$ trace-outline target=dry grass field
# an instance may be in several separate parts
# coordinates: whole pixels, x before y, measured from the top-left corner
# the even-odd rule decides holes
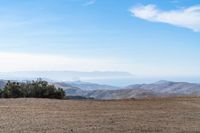
[[[15,132],[21,133],[26,132],[37,132],[60,133],[66,132],[73,133],[200,133],[200,98],[171,98],[157,99],[135,100],[104,101],[83,101],[61,100],[37,99],[0,99],[0,132],[4,133]]]

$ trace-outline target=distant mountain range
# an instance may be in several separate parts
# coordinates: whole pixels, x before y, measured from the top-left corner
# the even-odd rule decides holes
[[[130,77],[134,76],[132,74],[127,72],[109,71],[98,71],[88,72],[70,71],[20,71],[16,72],[8,72],[0,73],[0,78],[5,79],[10,79],[14,78],[15,80],[18,79],[25,79],[36,78],[40,77],[41,78],[54,80],[59,81],[68,81],[72,80],[89,79],[94,79],[111,78],[119,78],[126,77]]]
[[[116,90],[121,88],[113,86],[107,85],[99,84],[87,82],[77,81],[73,81],[75,82],[65,82],[65,84],[75,87],[80,88],[80,89],[89,91],[94,90]]]
[[[106,84],[112,84],[121,86],[128,83],[128,84],[131,83],[130,80],[133,79],[134,75],[131,75],[133,74],[127,72],[109,71],[94,71],[90,72],[68,71],[20,71],[16,72],[6,72],[0,73],[0,79],[13,80],[31,80],[35,79],[40,78],[47,80],[48,82],[52,82],[69,81],[77,81],[81,80],[81,81],[97,83]]]
[[[151,84],[140,84],[130,85],[126,87],[121,88],[113,86],[97,84],[92,83],[88,82],[77,81],[73,82],[54,82],[50,83],[53,84],[57,87],[63,88],[68,96],[72,97],[76,96],[88,98],[101,99],[123,99],[136,98],[140,99],[141,98],[160,97],[181,96],[200,96],[200,84],[183,82],[178,82],[166,81],[162,80]],[[0,80],[0,88],[4,87],[7,81],[5,80]]]
[[[143,84],[131,85],[123,88],[119,88],[115,90],[107,90],[103,88],[104,86],[103,84],[102,89],[95,89],[95,86],[93,90],[92,89],[88,90],[83,88],[81,90],[78,86],[74,87],[72,83],[70,86],[75,88],[65,89],[66,93],[66,94],[71,95],[78,96],[89,97],[97,99],[120,99],[139,98],[158,97],[180,96],[200,96],[200,84],[181,82],[161,81],[160,81],[155,83],[149,84]],[[88,82],[87,86],[91,85]],[[64,86],[67,84],[63,84]]]

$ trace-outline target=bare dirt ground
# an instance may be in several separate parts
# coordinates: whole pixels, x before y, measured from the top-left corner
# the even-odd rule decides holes
[[[24,132],[37,132],[60,133],[66,132],[73,133],[200,133],[200,98],[172,98],[144,100],[131,100],[109,101],[83,101],[61,100],[37,99],[0,99],[0,132],[4,133],[15,132],[23,133]]]

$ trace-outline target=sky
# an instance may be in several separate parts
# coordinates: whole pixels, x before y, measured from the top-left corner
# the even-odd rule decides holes
[[[81,71],[124,71],[129,72],[135,75],[148,76],[200,76],[200,0],[105,0],[14,0],[0,0],[0,70],[1,72],[16,71],[68,70]]]

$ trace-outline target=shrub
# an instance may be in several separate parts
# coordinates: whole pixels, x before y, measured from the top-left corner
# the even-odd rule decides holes
[[[63,99],[65,95],[65,93],[63,89],[59,88],[57,88],[53,85],[49,85],[47,81],[39,80],[35,81],[33,81],[24,83],[14,82],[8,81],[8,82],[4,88],[0,90],[0,96],[4,98],[20,98],[24,97],[31,98],[50,98]]]

